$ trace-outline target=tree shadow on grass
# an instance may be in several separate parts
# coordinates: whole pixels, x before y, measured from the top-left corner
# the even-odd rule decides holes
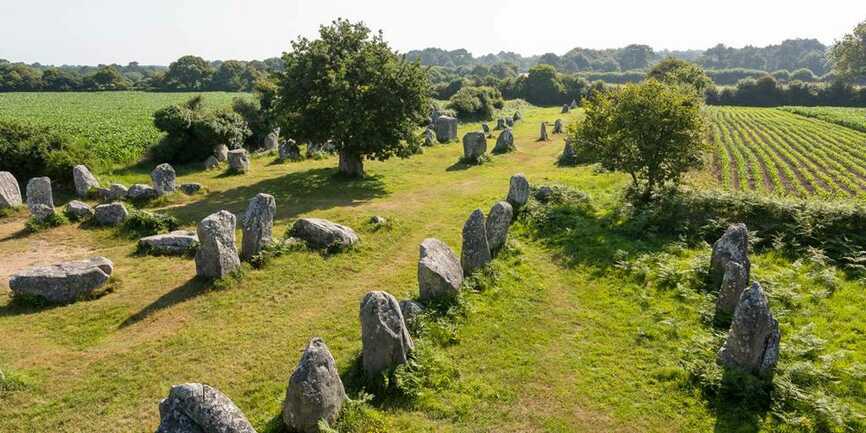
[[[118,328],[122,329],[135,324],[145,319],[155,313],[196,297],[207,292],[211,287],[208,281],[194,277],[183,284],[162,295],[160,298],[148,305],[138,312],[127,318]]]
[[[717,418],[714,428],[714,433],[755,433],[760,431],[762,422],[770,408],[772,391],[772,378],[763,379],[725,368],[723,375],[721,386],[715,395],[704,395],[707,405]]]
[[[183,223],[193,224],[210,214],[224,209],[239,215],[244,212],[250,199],[258,193],[266,193],[274,196],[277,204],[276,220],[284,220],[315,210],[356,205],[387,194],[384,185],[379,176],[371,176],[356,180],[348,180],[335,176],[336,170],[332,168],[318,168],[300,172],[295,172],[276,178],[266,179],[254,184],[242,186],[222,192],[211,192],[199,201],[165,210],[167,214],[176,217]]]

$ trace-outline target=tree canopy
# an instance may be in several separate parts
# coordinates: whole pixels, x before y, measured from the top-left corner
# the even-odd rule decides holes
[[[712,81],[704,72],[700,67],[692,63],[677,59],[671,58],[667,58],[654,66],[647,75],[647,77],[669,84],[682,84],[690,86],[696,90],[698,94],[703,95],[705,90],[712,85]]]
[[[830,50],[830,57],[834,70],[838,76],[847,79],[853,79],[866,77],[866,21],[863,21],[855,27],[853,31],[843,36],[841,40],[837,41]]]

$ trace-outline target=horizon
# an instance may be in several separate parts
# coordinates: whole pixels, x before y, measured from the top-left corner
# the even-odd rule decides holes
[[[51,0],[39,3],[0,5],[0,58],[29,64],[56,65],[142,64],[164,66],[189,53],[209,60],[259,60],[280,56],[298,36],[316,38],[319,26],[339,17],[362,22],[375,31],[381,30],[392,48],[402,53],[426,48],[465,49],[476,57],[506,51],[530,57],[552,52],[560,55],[575,47],[591,49],[612,49],[634,44],[650,45],[655,51],[705,50],[720,43],[732,47],[775,45],[787,39],[816,39],[828,46],[859,22],[859,16],[833,16],[834,6],[845,3],[835,0],[818,10],[801,8],[780,8],[781,2],[754,3],[743,0],[733,0],[723,10],[714,11],[711,21],[698,8],[680,7],[675,0],[651,5],[622,1],[620,6],[563,4],[556,7],[562,12],[552,13],[553,7],[535,8],[513,0],[465,4],[452,0],[442,0],[434,9],[419,1],[415,4],[428,8],[422,14],[412,5],[401,5],[406,12],[393,12],[393,5],[383,2],[363,3],[327,0],[304,4],[299,0],[285,1],[263,0],[241,3],[231,0],[188,0],[181,2],[156,0],[142,11],[104,0]],[[609,12],[629,8],[628,16]]]

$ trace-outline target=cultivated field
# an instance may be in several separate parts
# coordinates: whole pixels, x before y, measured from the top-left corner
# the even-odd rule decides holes
[[[135,162],[147,148],[159,140],[161,134],[153,125],[151,114],[161,108],[186,101],[197,93],[104,92],[78,92],[52,93],[35,92],[31,93],[0,93],[0,119],[23,120],[45,126],[49,126],[56,131],[69,134],[85,141],[92,149],[97,160],[118,164]],[[205,104],[217,107],[229,107],[233,98],[245,94],[235,93],[209,92],[204,95]]]
[[[744,190],[776,195],[836,197],[862,196],[866,190],[866,134],[846,127],[776,109],[733,107],[711,107],[707,110],[711,119],[710,140],[714,147],[712,171],[717,182],[725,189],[740,191]]]
[[[863,132],[866,132],[866,108],[834,107],[808,107],[793,106],[789,107],[781,107],[780,109],[803,116],[819,119]]]

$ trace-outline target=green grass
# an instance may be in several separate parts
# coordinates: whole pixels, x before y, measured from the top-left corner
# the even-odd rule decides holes
[[[474,208],[488,209],[507,194],[509,176],[523,171],[532,184],[561,184],[587,192],[593,207],[579,211],[555,210],[542,228],[523,218],[513,226],[509,247],[464,299],[463,313],[452,327],[440,324],[420,339],[427,351],[426,382],[411,389],[415,398],[402,402],[374,400],[353,409],[343,427],[356,431],[382,423],[384,431],[429,432],[723,432],[780,431],[771,412],[746,413],[706,397],[689,379],[684,350],[693,340],[714,332],[704,318],[711,299],[690,284],[696,263],[705,260],[709,246],[686,247],[670,240],[627,235],[616,228],[614,211],[629,180],[621,174],[598,173],[591,167],[561,168],[555,164],[563,145],[561,134],[548,143],[536,141],[539,123],[562,118],[574,123],[581,113],[559,114],[559,108],[523,107],[524,120],[515,127],[517,150],[479,166],[460,165],[460,144],[437,145],[412,158],[366,163],[369,178],[351,183],[334,178],[336,158],[276,164],[272,158],[254,158],[250,174],[229,177],[220,172],[180,171],[180,182],[202,182],[209,192],[160,203],[161,211],[188,228],[207,215],[223,208],[241,214],[257,191],[273,194],[277,202],[275,234],[282,235],[296,217],[317,216],[354,227],[362,239],[358,249],[330,256],[295,248],[272,257],[261,269],[246,268],[242,280],[213,287],[194,279],[192,259],[135,255],[136,243],[113,229],[83,229],[70,224],[27,235],[22,216],[0,221],[0,253],[8,263],[101,254],[113,259],[118,282],[111,293],[94,300],[48,309],[13,305],[0,287],[0,369],[27,378],[27,386],[0,395],[0,432],[153,432],[158,422],[158,402],[173,384],[192,381],[210,383],[230,396],[260,432],[275,432],[287,381],[309,337],[321,335],[333,353],[342,374],[348,379],[360,351],[359,300],[369,290],[386,290],[401,299],[417,296],[418,245],[425,237],[438,237],[459,252],[462,224]],[[783,340],[810,324],[812,334],[827,341],[823,352],[847,351],[846,367],[866,361],[866,295],[861,282],[834,271],[832,292],[811,277],[814,264],[799,264],[770,251],[754,255],[754,276],[769,285],[772,305],[782,323]],[[855,388],[847,378],[842,388],[826,390],[845,404],[863,413],[862,379]],[[117,171],[124,182],[148,181],[146,171]],[[373,214],[386,217],[390,227],[378,230],[366,223]],[[478,129],[478,124],[461,125],[460,133]],[[797,359],[783,351],[783,366]],[[31,253],[34,245],[46,245],[35,258]]]
[[[61,93],[35,92],[31,93],[0,93],[0,119],[24,121],[51,128],[56,131],[82,139],[92,151],[97,160],[110,164],[123,164],[135,162],[152,145],[160,139],[161,134],[153,125],[151,116],[157,110],[166,106],[183,102],[197,93],[112,92],[65,92]],[[204,98],[206,104],[215,107],[229,107],[233,98],[244,95],[239,93],[207,92]]]
[[[782,107],[779,109],[803,116],[822,120],[850,128],[862,132],[866,133],[866,108],[838,107],[812,107],[791,106],[787,107]]]

